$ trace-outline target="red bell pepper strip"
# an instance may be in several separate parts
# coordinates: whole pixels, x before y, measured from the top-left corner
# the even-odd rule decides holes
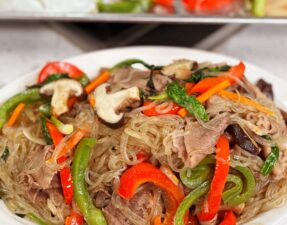
[[[41,83],[47,79],[47,77],[53,74],[67,74],[72,78],[78,78],[84,75],[84,72],[82,71],[77,67],[69,63],[63,62],[50,62],[40,71],[37,82],[40,83]]]
[[[73,185],[72,180],[71,171],[70,167],[65,167],[60,170],[60,176],[61,182],[63,193],[65,200],[66,204],[70,205],[72,203],[73,197]]]
[[[66,218],[65,223],[65,225],[82,225],[84,224],[84,220],[83,216],[76,212],[77,211],[72,210],[71,214],[70,216]]]
[[[232,211],[229,211],[225,212],[225,215],[223,221],[218,225],[236,225],[236,217]]]
[[[218,11],[223,8],[234,3],[234,0],[182,0],[183,3],[187,10],[188,10],[192,12],[196,11],[205,12],[214,12]]]
[[[156,110],[156,106],[153,107],[145,110],[143,111],[144,115],[149,116],[157,116],[162,115],[173,114],[177,114],[177,113],[180,109],[181,107],[173,103],[173,107],[168,112],[164,113],[158,113]],[[152,101],[146,101],[145,103],[144,101],[144,106],[149,106],[147,105],[152,104]]]
[[[218,141],[216,145],[216,161],[215,170],[207,200],[207,207],[203,207],[204,209],[198,215],[199,220],[202,221],[209,221],[213,219],[217,213],[218,212],[221,201],[222,195],[228,174],[229,170],[230,160],[230,152],[228,140],[225,136],[221,136]]]
[[[58,145],[63,138],[64,137],[62,133],[59,131],[55,125],[47,121],[46,124],[47,128],[52,139],[55,146]]]
[[[167,194],[168,202],[166,210],[166,216],[163,225],[169,225],[173,224],[173,218],[179,205],[184,198],[184,194],[182,190],[177,186],[159,169],[149,163],[140,163],[125,171],[122,175],[120,179],[120,184],[117,192],[122,198],[127,199],[131,199],[134,195],[137,189],[143,184],[148,182],[152,183],[157,186],[164,190]]]
[[[202,93],[208,90],[214,86],[226,80],[230,81],[231,84],[235,84],[237,79],[242,79],[244,74],[245,69],[245,65],[241,62],[239,64],[230,68],[229,71],[223,73],[219,76],[215,77],[211,77],[203,79],[196,84],[192,89],[190,92],[192,93],[199,92],[197,93]],[[236,78],[236,79],[231,78],[233,77]]]
[[[73,195],[73,187],[72,180],[71,171],[69,167],[65,167],[60,170],[60,178],[63,192],[66,203],[69,205],[72,203]],[[46,124],[47,128],[55,146],[57,146],[63,138],[64,137],[62,133],[51,123],[50,122],[46,122]],[[58,160],[58,163],[61,163],[65,161],[67,157],[63,157]]]

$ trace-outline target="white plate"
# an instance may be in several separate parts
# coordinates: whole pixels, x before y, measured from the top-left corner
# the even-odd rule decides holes
[[[221,55],[193,49],[173,47],[144,46],[146,47],[132,47],[112,49],[99,51],[86,54],[65,60],[76,65],[88,74],[91,79],[96,76],[100,68],[105,66],[109,67],[125,59],[132,58],[139,58],[151,64],[157,65],[170,63],[172,60],[184,58],[193,59],[200,62],[205,61],[209,61],[213,63],[227,62],[230,64],[237,64],[240,60]],[[275,101],[278,106],[287,110],[287,102],[284,97],[287,96],[287,85],[284,81],[269,73],[257,67],[247,63],[246,64],[246,75],[253,83],[260,78],[263,78],[272,83],[275,94]],[[25,88],[26,85],[33,84],[36,80],[38,70],[26,75],[6,86],[0,90],[0,102],[2,102]],[[248,224],[277,225],[285,225],[287,220],[287,206],[275,209],[266,213],[262,214]],[[0,204],[0,224],[18,225],[23,224],[32,224],[14,215],[8,211],[2,201]]]

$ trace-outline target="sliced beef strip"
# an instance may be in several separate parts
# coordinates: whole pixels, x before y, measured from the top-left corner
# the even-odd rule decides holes
[[[260,90],[263,94],[264,94],[269,98],[273,100],[274,96],[272,86],[271,84],[262,79],[261,79],[257,81],[256,85]]]
[[[218,139],[224,132],[228,125],[229,119],[228,114],[223,114],[217,116],[208,122],[208,126],[212,127],[217,129],[210,129],[203,127],[200,123],[196,122],[191,123],[186,126],[185,130],[188,134],[184,136],[184,142],[187,155],[187,159],[183,159],[187,164],[190,168],[194,168],[197,164],[209,154],[213,153],[215,148],[214,148]]]

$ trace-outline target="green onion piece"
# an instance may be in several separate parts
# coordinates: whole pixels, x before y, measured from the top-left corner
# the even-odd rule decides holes
[[[51,115],[51,107],[50,103],[46,103],[42,105],[39,107],[39,112],[43,115],[47,117],[50,117]]]
[[[26,217],[32,221],[33,222],[37,223],[39,225],[48,225],[48,223],[46,222],[41,218],[32,213],[28,213],[27,212]]]
[[[271,152],[266,159],[262,168],[261,169],[261,174],[265,176],[267,176],[272,170],[277,161],[278,161],[279,157],[279,147],[276,145],[271,147]]]
[[[51,116],[51,122],[57,127],[60,132],[66,135],[67,135],[71,134],[74,130],[74,128],[72,124],[65,124],[63,123],[55,117],[53,116]]]
[[[150,100],[156,100],[160,101],[168,99],[168,96],[166,92],[164,92],[158,95],[152,96],[150,96],[147,98]]]

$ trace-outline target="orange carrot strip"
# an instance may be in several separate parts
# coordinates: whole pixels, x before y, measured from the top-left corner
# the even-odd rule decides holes
[[[232,84],[227,80],[224,81],[216,85],[205,92],[199,96],[197,98],[198,101],[202,103],[209,99],[210,97],[219,92],[219,91],[224,89],[230,86]]]
[[[72,150],[80,141],[86,134],[88,132],[82,129],[77,129],[72,135],[68,141],[66,142],[64,146],[61,150],[59,154],[57,159],[58,159],[62,157],[68,152]]]
[[[98,77],[85,87],[85,90],[87,94],[90,94],[96,87],[105,82],[110,78],[110,74],[109,71],[105,70],[107,71],[102,72]]]
[[[161,216],[156,216],[154,220],[154,225],[162,225],[161,218]]]
[[[266,107],[254,101],[243,96],[239,96],[238,94],[223,90],[220,90],[218,94],[223,97],[234,101],[238,101],[243,104],[256,108],[257,110],[267,114],[268,115],[274,115],[274,112],[270,110]]]
[[[95,107],[96,103],[96,98],[95,100],[94,94],[89,94],[88,97],[89,102],[92,107]]]
[[[22,110],[24,109],[25,105],[24,103],[19,103],[21,104],[18,104],[16,108],[14,110],[11,116],[8,121],[8,126],[12,126],[14,125]]]
[[[188,112],[187,111],[185,108],[182,108],[176,113],[183,118],[187,115]]]
[[[190,82],[186,82],[185,85],[185,89],[187,94],[190,95],[192,94],[192,89],[195,85],[195,84]]]

